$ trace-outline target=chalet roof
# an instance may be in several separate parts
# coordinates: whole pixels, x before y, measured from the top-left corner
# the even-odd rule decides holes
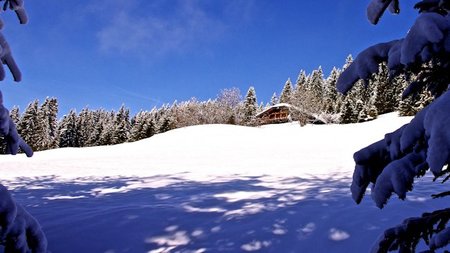
[[[262,111],[255,115],[255,117],[258,117],[262,115],[271,110],[281,108],[283,107],[291,109],[289,108],[295,108],[295,107],[287,103],[279,103],[277,104],[276,104],[266,108]]]

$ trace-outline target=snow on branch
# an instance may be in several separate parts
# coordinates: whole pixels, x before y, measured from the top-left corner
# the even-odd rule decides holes
[[[414,117],[412,121],[392,133],[386,134],[385,138],[355,153],[354,158],[356,163],[351,188],[353,198],[356,203],[360,203],[368,186],[372,184],[372,198],[378,207],[382,209],[394,192],[401,199],[405,199],[407,192],[412,190],[414,179],[424,175],[429,168],[436,178],[449,174],[450,170],[444,168],[450,163],[450,132],[448,128],[450,124],[450,93],[448,89],[450,82],[450,13],[450,0],[424,0],[414,5],[420,14],[404,39],[397,40],[372,46],[360,53],[355,60],[342,74],[337,82],[337,89],[345,95],[359,79],[366,81],[377,71],[378,64],[385,62],[393,75],[403,72],[412,72],[418,76],[417,81],[410,84],[403,95],[414,95],[424,88],[433,93],[437,98]],[[424,214],[419,218],[409,218],[400,225],[385,231],[371,252],[385,252],[395,250],[402,252],[414,252],[419,240],[423,239],[430,247],[429,253],[450,243],[450,228],[446,228],[450,215],[450,209],[446,209]],[[394,0],[372,0],[367,10],[368,20],[375,25],[388,7],[394,14],[399,12],[399,2]],[[448,196],[447,192],[434,197]],[[443,182],[449,180],[448,175]]]
[[[403,221],[403,223],[397,226],[386,230],[383,235],[379,238],[377,242],[372,249],[371,252],[386,252],[396,250],[400,252],[415,252],[416,246],[422,238],[430,247],[430,251],[423,251],[426,252],[433,252],[437,249],[446,246],[450,241],[450,228],[445,228],[450,218],[450,209],[444,209],[442,210],[438,210],[431,213],[424,213],[421,217],[409,218]]]
[[[47,239],[41,228],[40,224],[20,205],[16,203],[9,192],[6,187],[0,184],[0,244],[4,246],[4,253],[21,252],[26,252],[43,253],[47,252]],[[33,156],[33,151],[23,140],[18,133],[15,125],[9,114],[9,112],[3,105],[3,96],[0,90],[0,136],[3,136],[6,143],[6,152],[13,155],[17,154],[20,148],[24,151],[28,157]],[[9,45],[4,37],[0,32],[0,61],[7,66],[17,82],[21,81],[21,73],[13,57]],[[15,11],[21,24],[26,23],[28,19],[23,8],[23,0],[4,0],[3,11],[10,9]],[[5,79],[5,72],[2,64],[0,67],[0,80]],[[3,22],[0,21],[0,30],[3,26]]]

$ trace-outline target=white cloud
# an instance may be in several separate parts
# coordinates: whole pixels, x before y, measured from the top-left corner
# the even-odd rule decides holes
[[[89,7],[91,11],[102,12],[99,16],[105,22],[96,34],[100,50],[107,53],[137,55],[147,57],[164,56],[171,53],[183,52],[194,47],[199,48],[209,42],[222,38],[233,24],[248,21],[251,11],[251,1],[235,1],[247,3],[238,8],[235,2],[231,3],[225,1],[213,4],[192,0],[174,1],[169,8],[167,2],[159,1],[148,3],[147,1],[129,0],[129,2],[120,1],[108,2],[103,0],[101,9],[98,5]]]

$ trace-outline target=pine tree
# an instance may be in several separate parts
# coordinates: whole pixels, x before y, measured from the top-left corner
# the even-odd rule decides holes
[[[22,137],[25,142],[35,151],[45,150],[44,141],[45,143],[45,126],[42,120],[42,112],[39,108],[38,104],[38,100],[34,100],[34,101],[30,103],[27,107],[20,120],[18,126],[17,124],[17,129],[19,133]]]
[[[401,116],[414,116],[417,112],[415,108],[415,104],[412,100],[414,99],[410,96],[408,96],[400,101],[398,108],[399,114]]]
[[[336,88],[336,83],[340,73],[338,69],[334,67],[333,68],[329,76],[326,80],[324,84],[324,111],[328,113],[336,113],[336,109],[337,100],[338,96]]]
[[[345,62],[345,63],[342,68],[343,71],[347,69],[354,60],[351,54],[349,54],[346,59]]]
[[[42,111],[42,119],[41,119],[44,123],[45,127],[44,131],[45,139],[44,149],[53,149],[59,147],[59,139],[57,113],[58,115],[58,103],[56,98],[49,98],[47,97],[44,102],[39,109]]]
[[[122,105],[119,110],[117,114],[116,113],[113,125],[114,123],[114,128],[112,136],[112,144],[118,144],[123,143],[127,141],[129,137],[130,126],[129,117],[129,109],[128,109],[124,107],[126,106]]]
[[[11,109],[10,114],[10,116],[14,123],[17,125],[20,120],[20,115],[19,108],[16,106],[15,106]]]
[[[248,89],[243,106],[243,116],[244,124],[252,124],[253,121],[256,114],[258,103],[257,105],[257,100],[255,88],[252,86]]]
[[[280,96],[279,103],[286,103],[290,104],[291,102],[293,93],[292,88],[292,84],[290,79],[289,77],[285,84],[283,88]]]
[[[90,135],[93,133],[94,129],[94,121],[92,112],[87,108],[83,108],[77,117],[77,126],[78,136],[79,146],[82,147],[89,146]]]
[[[306,72],[304,70],[300,70],[299,74],[296,81],[296,85],[295,89],[302,88],[300,87],[305,87],[307,83],[307,79]]]
[[[78,132],[79,134],[77,123],[77,116],[75,111],[74,110],[70,110],[69,114],[63,116],[63,118],[60,123],[58,128],[59,128],[60,135],[59,146],[62,147],[79,147],[79,139]]]
[[[159,118],[157,123],[158,125],[158,131],[159,133],[163,133],[171,130],[174,129],[174,123],[175,123],[173,118],[168,107],[169,106],[163,106],[159,111]],[[200,124],[205,124],[206,118],[202,113],[203,112],[200,112],[199,117]]]
[[[308,82],[308,87],[312,92],[317,99],[320,100],[323,98],[324,92],[324,81],[323,72],[321,67],[320,65],[318,69],[313,71],[310,76]]]
[[[139,113],[135,115],[131,121],[131,126],[130,133],[128,141],[132,142],[140,140],[144,138],[144,134],[143,130],[145,122],[144,113],[145,112],[141,111]]]
[[[112,145],[113,143],[113,137],[115,128],[114,121],[115,117],[115,113],[116,112],[112,111],[110,112],[106,112],[104,118],[102,122],[102,129],[101,134],[99,140],[99,144],[102,145]]]
[[[271,98],[270,102],[270,106],[277,104],[279,101],[279,99],[276,93],[277,92],[274,92]]]
[[[96,146],[103,145],[101,141],[101,137],[104,129],[103,130],[104,123],[108,117],[108,115],[106,111],[102,109],[97,109],[99,110],[94,111],[92,115],[94,126],[93,124],[92,132],[89,136],[89,138],[87,142],[87,146]]]
[[[145,113],[144,120],[144,124],[142,130],[143,134],[143,138],[147,138],[151,137],[156,134],[157,134],[156,124],[154,114],[154,110],[153,112],[147,113]]]
[[[344,100],[342,107],[340,110],[341,112],[341,123],[343,124],[354,123],[355,121],[353,117],[354,117],[354,112],[353,107],[351,101],[347,96]]]

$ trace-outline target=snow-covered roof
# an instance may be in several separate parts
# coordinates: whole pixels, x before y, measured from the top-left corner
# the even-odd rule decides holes
[[[295,107],[287,103],[280,103],[273,105],[266,108],[262,111],[256,114],[255,117],[257,117],[265,113],[270,110],[282,107],[292,108],[296,108]]]

